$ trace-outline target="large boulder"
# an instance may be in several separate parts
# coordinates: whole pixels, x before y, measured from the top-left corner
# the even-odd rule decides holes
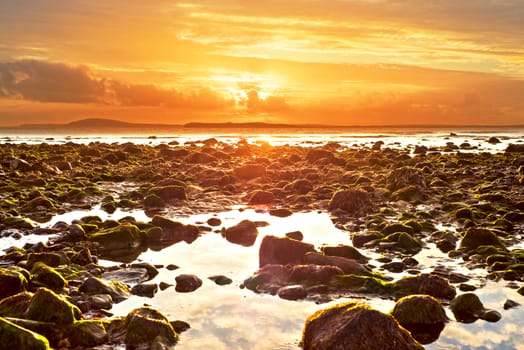
[[[125,340],[126,345],[130,348],[146,348],[150,349],[155,348],[167,348],[167,346],[174,346],[178,340],[178,336],[166,317],[156,310],[148,307],[141,307],[130,312],[126,318],[126,328],[127,330]]]
[[[46,288],[39,288],[33,296],[28,306],[27,313],[27,318],[35,321],[50,322],[55,323],[60,326],[65,326],[72,325],[73,323],[81,318],[81,313],[80,309],[66,300],[61,296]]]
[[[505,246],[492,230],[482,228],[474,227],[470,227],[466,232],[463,237],[460,243],[460,249],[473,250],[483,245],[488,246],[488,245],[498,247],[505,249]]]
[[[258,235],[258,231],[255,223],[249,220],[244,220],[236,225],[223,230],[223,235],[229,242],[237,244],[244,246],[252,246],[255,242]]]
[[[100,247],[99,249],[103,252],[113,253],[118,252],[125,252],[134,251],[142,245],[143,237],[140,230],[137,226],[130,223],[124,223],[117,226],[99,231],[90,235],[89,240],[95,242],[99,243]]]
[[[336,192],[329,201],[328,208],[329,211],[334,211],[338,209],[343,210],[351,216],[358,217],[364,216],[375,211],[375,205],[373,202],[369,193],[362,189],[349,189],[347,190],[341,190]]]
[[[372,309],[367,305],[349,302],[318,311],[307,319],[303,333],[302,342],[303,350],[349,350],[372,349],[405,350],[420,350],[424,349],[410,334],[407,330],[401,327],[393,317]]]
[[[22,292],[3,299],[0,302],[0,317],[24,318],[27,309],[33,294],[29,292]]]
[[[42,350],[51,350],[49,342],[45,337],[15,324],[9,321],[4,318],[0,317],[0,343],[2,348],[7,349]]]
[[[392,316],[404,327],[409,330],[414,338],[423,344],[428,344],[436,340],[439,336],[444,327],[444,325],[448,320],[444,309],[442,305],[437,299],[427,295],[410,295],[399,299],[391,312]]]
[[[397,292],[400,295],[404,296],[414,294],[426,294],[438,298],[446,299],[450,300],[454,298],[456,294],[455,288],[449,284],[448,280],[437,275],[425,274],[420,274],[418,275],[405,277],[395,282],[394,283],[393,287]]]
[[[304,263],[304,257],[306,253],[315,251],[314,245],[288,238],[283,238],[272,236],[265,236],[261,244],[259,251],[259,266],[262,267],[267,264],[283,264],[281,265],[291,264],[295,265]]]
[[[66,279],[58,272],[53,268],[41,262],[38,262],[33,265],[31,272],[32,275],[31,278],[32,283],[36,285],[46,287],[53,290],[59,291],[66,287],[68,283]]]
[[[72,328],[70,337],[71,345],[78,347],[85,347],[89,348],[98,346],[104,344],[108,339],[108,335],[105,329],[103,321],[98,320],[82,320],[75,323]]]

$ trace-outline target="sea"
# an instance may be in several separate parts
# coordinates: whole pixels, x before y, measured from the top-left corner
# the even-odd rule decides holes
[[[386,313],[394,307],[394,300],[365,296],[345,297],[326,304],[316,304],[310,301],[287,301],[271,295],[259,294],[240,288],[243,281],[258,269],[258,251],[261,240],[266,235],[283,235],[287,232],[300,230],[303,234],[305,242],[313,243],[317,247],[328,244],[351,244],[348,233],[335,226],[329,214],[321,211],[296,213],[286,218],[275,217],[264,211],[239,204],[221,212],[213,212],[195,215],[180,215],[173,213],[171,219],[189,224],[202,224],[212,217],[221,218],[222,226],[229,227],[245,219],[267,222],[267,226],[259,228],[259,236],[254,246],[245,247],[229,243],[218,234],[204,234],[191,244],[181,242],[158,251],[146,250],[136,260],[165,265],[174,264],[181,267],[175,271],[161,269],[159,274],[151,283],[169,281],[174,284],[174,276],[184,273],[195,274],[203,279],[202,287],[191,293],[177,293],[173,287],[160,291],[152,298],[134,296],[112,307],[111,314],[124,316],[133,308],[147,304],[158,309],[171,320],[178,319],[188,322],[192,327],[182,334],[176,348],[181,350],[196,349],[269,349],[284,350],[299,349],[302,330],[307,317],[323,307],[346,301],[360,301]],[[504,152],[508,145],[524,143],[524,127],[425,126],[421,127],[395,127],[315,128],[267,128],[263,129],[185,128],[131,130],[127,129],[81,130],[46,129],[45,133],[22,130],[0,130],[0,144],[63,144],[70,143],[89,144],[95,142],[111,144],[126,143],[145,144],[153,146],[161,144],[199,144],[212,138],[222,142],[234,144],[242,140],[253,144],[277,146],[290,145],[313,147],[334,143],[351,147],[368,147],[383,141],[383,147],[408,150],[413,153],[416,145],[437,149],[453,143],[463,152]],[[478,321],[470,324],[455,322],[452,314],[447,310],[450,320],[436,341],[425,346],[428,350],[475,349],[524,349],[523,335],[524,305],[504,311],[502,306],[507,298],[524,304],[524,299],[504,282],[488,281],[482,278],[487,272],[483,270],[467,271],[468,275],[478,275],[483,287],[475,291],[486,307],[501,312],[503,318],[497,323]],[[104,219],[117,219],[131,215],[142,222],[151,220],[144,211],[119,209],[111,215],[96,206],[89,210],[78,210],[58,215],[40,226],[49,227],[59,221],[71,222],[87,215],[97,215]],[[429,243],[415,258],[420,262],[422,272],[429,271],[438,264],[446,264],[459,273],[465,268]],[[0,251],[11,246],[22,246],[27,242],[41,241],[42,237],[29,235],[20,239],[0,238]],[[218,286],[206,277],[215,275],[225,275],[233,279],[233,284],[226,286]],[[101,264],[109,266],[118,263],[101,260]],[[379,254],[365,251],[373,260]]]

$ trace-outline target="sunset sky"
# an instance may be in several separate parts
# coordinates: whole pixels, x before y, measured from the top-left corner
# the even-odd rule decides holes
[[[242,0],[152,1],[7,0],[0,2],[0,125],[15,125],[27,123],[61,123],[90,117],[118,119],[133,122],[180,124],[192,121],[211,122],[239,122],[252,121],[349,125],[426,124],[524,124],[524,3],[520,0],[427,0],[270,0],[250,1]]]

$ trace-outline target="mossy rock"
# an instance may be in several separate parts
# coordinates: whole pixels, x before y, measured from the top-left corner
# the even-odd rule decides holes
[[[34,228],[33,224],[26,220],[25,219],[13,216],[7,216],[3,218],[2,217],[1,223],[5,225],[8,229],[9,228],[30,229],[29,230]]]
[[[50,289],[59,291],[68,285],[67,281],[61,274],[51,267],[46,265],[42,262],[38,262],[33,265],[31,272],[31,282],[36,285],[46,287]]]
[[[126,317],[127,333],[126,332],[125,342],[127,346],[144,346],[151,345],[160,338],[162,341],[172,346],[178,341],[178,335],[174,330],[172,326],[166,317],[156,310],[148,307],[141,307],[130,312]]]
[[[414,233],[415,231],[412,226],[404,224],[405,223],[394,223],[386,226],[382,229],[382,233],[385,237],[393,233],[398,232],[404,232],[410,234],[410,235]]]
[[[81,320],[83,321],[78,321],[73,324],[70,334],[70,340],[72,346],[81,347],[93,347],[101,345],[108,341],[108,336],[103,322],[99,320]]]
[[[22,292],[3,299],[0,302],[0,317],[7,317],[22,318],[24,317],[33,294],[29,292]]]
[[[413,230],[412,234],[417,233],[419,233],[423,231],[427,223],[426,221],[420,222],[416,219],[412,218],[413,219],[409,219],[402,222],[402,225],[411,227]]]
[[[118,281],[105,281],[99,278],[93,277],[89,277],[79,286],[79,291],[90,295],[101,294],[108,294],[112,296],[113,301],[117,303],[122,301],[126,299],[131,295],[129,287],[125,284]]]
[[[27,310],[27,318],[31,320],[56,323],[58,325],[63,326],[72,325],[77,320],[81,319],[81,311],[75,306],[66,300],[61,296],[46,288],[39,288],[32,297]]]
[[[147,208],[162,208],[166,206],[166,202],[156,194],[147,194],[144,199],[144,206]]]
[[[397,281],[390,284],[395,293],[401,296],[416,294],[424,294],[439,298],[451,300],[455,297],[456,291],[454,287],[450,285],[447,279],[436,275],[426,274],[420,274],[416,276],[410,276],[404,277]]]
[[[342,190],[335,193],[330,200],[328,204],[328,210],[333,211],[340,209],[346,211],[350,215],[356,217],[360,217],[376,211],[376,207],[369,193],[362,189],[358,188],[356,189]]]
[[[43,263],[51,267],[57,267],[61,265],[66,265],[70,263],[69,259],[64,253],[48,252],[39,252],[35,253],[29,253],[27,260],[27,268],[32,269],[35,264],[39,262]]]
[[[388,242],[395,243],[394,249],[404,250],[408,252],[415,252],[419,251],[422,247],[422,245],[420,241],[412,237],[409,233],[403,232],[395,232],[381,239],[382,242]]]
[[[363,349],[420,350],[424,349],[410,334],[407,330],[401,327],[393,317],[372,309],[367,305],[350,302],[333,306],[319,311],[308,317],[305,324],[302,339],[303,350],[332,349],[358,350]]]
[[[0,268],[0,299],[2,299],[18,293],[22,292],[26,290],[28,286],[28,282],[27,275],[18,270],[14,268]]]
[[[375,277],[365,276],[349,274],[350,275],[337,275],[333,277],[333,283],[336,288],[352,292],[369,294],[384,295],[389,295],[393,290],[392,285],[387,282]]]
[[[470,250],[474,250],[480,246],[492,246],[501,248],[506,249],[504,244],[492,231],[488,229],[475,227],[472,227],[467,230],[462,239],[460,243],[460,249]]]
[[[51,350],[49,342],[46,338],[39,334],[19,326],[9,321],[2,317],[0,317],[0,343],[3,348],[8,349],[41,350]]]
[[[493,310],[485,309],[482,303],[477,295],[473,293],[463,293],[465,294],[458,295],[450,302],[450,307],[456,319],[460,322],[469,323],[474,321],[479,318],[483,319],[490,322],[495,322],[499,320],[501,316],[497,311]]]
[[[141,246],[143,239],[142,233],[136,225],[125,223],[127,224],[120,224],[119,226],[99,231],[89,236],[89,240],[100,244],[100,248],[102,252],[118,252],[133,251]]]
[[[443,306],[437,299],[428,295],[410,295],[402,298],[396,301],[394,308],[391,312],[392,316],[403,326],[410,330],[410,325],[416,325],[442,323],[446,322],[448,320]]]
[[[171,202],[177,200],[187,200],[187,195],[184,187],[175,185],[170,185],[168,186],[160,186],[152,187],[148,192],[148,194],[152,194],[160,197],[163,201],[167,202]]]

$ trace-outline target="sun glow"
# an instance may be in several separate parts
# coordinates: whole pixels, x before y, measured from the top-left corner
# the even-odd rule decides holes
[[[221,73],[210,76],[210,79],[216,87],[216,89],[220,91],[228,97],[234,99],[237,104],[245,103],[256,94],[257,98],[261,100],[265,100],[270,97],[279,94],[279,90],[281,90],[281,79],[271,75],[244,72],[242,73]]]

